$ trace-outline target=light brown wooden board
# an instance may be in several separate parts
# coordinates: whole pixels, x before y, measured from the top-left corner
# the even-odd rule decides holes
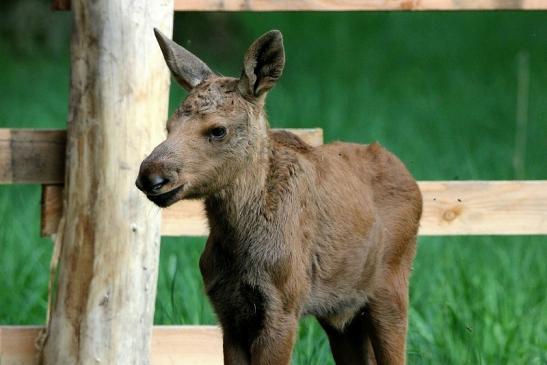
[[[151,341],[151,365],[218,365],[222,364],[222,336],[219,328],[215,326],[154,326]],[[35,341],[42,327],[34,326],[0,326],[0,365],[38,365]]]
[[[547,9],[547,2],[543,0],[174,0],[175,11],[365,11],[404,10],[408,11],[465,10],[538,10]],[[53,0],[52,6],[53,10],[70,10],[70,0]]]
[[[51,184],[64,184],[64,173],[66,146],[66,130],[14,129],[0,129],[0,183],[28,183]],[[308,129],[285,129],[298,135],[312,145],[321,145],[323,140],[323,131],[317,127]]]
[[[423,181],[419,183],[423,196],[424,208],[419,235],[488,235],[547,234],[547,181]],[[208,232],[207,220],[204,214],[202,201],[183,201],[163,210],[154,207],[148,214],[153,215],[162,214],[162,236],[206,236]],[[44,190],[44,204],[42,208],[42,234],[47,236],[55,232],[61,212],[60,200],[63,188],[58,186],[53,187],[47,186]]]
[[[65,130],[44,130],[22,129],[0,129],[0,183],[64,183],[64,174],[66,135]]]
[[[40,231],[42,236],[49,236],[58,232],[57,231],[63,210],[63,195],[64,185],[42,185],[41,204],[41,212]]]
[[[541,0],[175,0],[175,11],[182,11],[371,11],[394,10],[504,10],[515,9],[532,10],[547,9],[547,1]]]
[[[500,235],[535,234],[547,234],[547,181],[429,181],[419,183],[424,198],[424,208],[420,231],[420,235],[458,235],[462,234],[475,235],[495,234]]]

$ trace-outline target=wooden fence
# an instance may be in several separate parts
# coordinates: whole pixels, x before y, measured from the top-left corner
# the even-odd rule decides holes
[[[458,235],[491,234],[497,235],[536,234],[547,235],[547,181],[420,181],[419,185],[424,197],[424,211],[419,235]],[[41,235],[48,236],[57,233],[63,212],[63,184],[65,180],[66,131],[58,130],[0,129],[0,184],[42,184]],[[234,11],[327,10],[496,10],[519,9],[536,10],[547,9],[547,1],[539,0],[298,0],[174,0],[174,10]],[[219,329],[214,326],[154,326],[151,338],[151,361],[152,365],[177,364],[222,364],[222,339]],[[36,340],[43,327],[23,326],[0,326],[0,365],[33,365],[38,363]],[[207,236],[208,230],[201,201],[178,202],[162,212],[162,223],[161,234],[165,236]],[[322,129],[292,130],[313,146],[323,142]],[[66,0],[54,0],[54,7],[58,9],[69,9],[71,4]]]

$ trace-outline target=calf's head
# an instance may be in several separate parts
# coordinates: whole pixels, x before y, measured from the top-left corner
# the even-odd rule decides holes
[[[167,138],[142,162],[136,184],[138,188],[146,194],[148,198],[160,207],[166,207],[181,199],[188,198],[201,198],[219,191],[232,182],[256,157],[257,148],[266,137],[267,123],[263,113],[263,107],[266,94],[280,77],[284,66],[284,51],[281,32],[271,31],[258,38],[249,48],[244,58],[243,70],[239,79],[217,75],[200,59],[156,30],[155,34],[167,64],[176,81],[190,93],[167,122]]]

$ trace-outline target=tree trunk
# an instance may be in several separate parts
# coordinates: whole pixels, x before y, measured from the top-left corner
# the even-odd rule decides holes
[[[153,33],[153,26],[168,34],[172,32],[173,0],[71,0],[74,21],[71,48],[71,78],[64,205],[64,212],[59,229],[61,252],[56,297],[44,344],[42,362],[47,365],[104,364],[149,364],[149,344],[155,301],[160,239],[160,213],[134,186],[140,162],[163,138],[168,102],[169,75]]]

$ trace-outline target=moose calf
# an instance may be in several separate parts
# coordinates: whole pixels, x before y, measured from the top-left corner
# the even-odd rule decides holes
[[[273,30],[263,35],[252,44],[244,57],[243,70],[239,79],[218,75],[194,55],[155,30],[156,37],[173,77],[190,93],[167,123],[168,136],[142,163],[136,184],[156,206],[166,207],[182,199],[204,199],[211,232],[199,263],[206,290],[222,325],[224,364],[257,364],[284,365],[290,363],[299,317],[313,314],[327,333],[336,364],[403,364],[405,360],[405,340],[407,329],[408,286],[422,206],[421,195],[416,183],[401,161],[376,143],[365,145],[336,143],[313,148],[292,133],[270,131],[264,107],[266,95],[282,74],[285,58],[281,32]]]

